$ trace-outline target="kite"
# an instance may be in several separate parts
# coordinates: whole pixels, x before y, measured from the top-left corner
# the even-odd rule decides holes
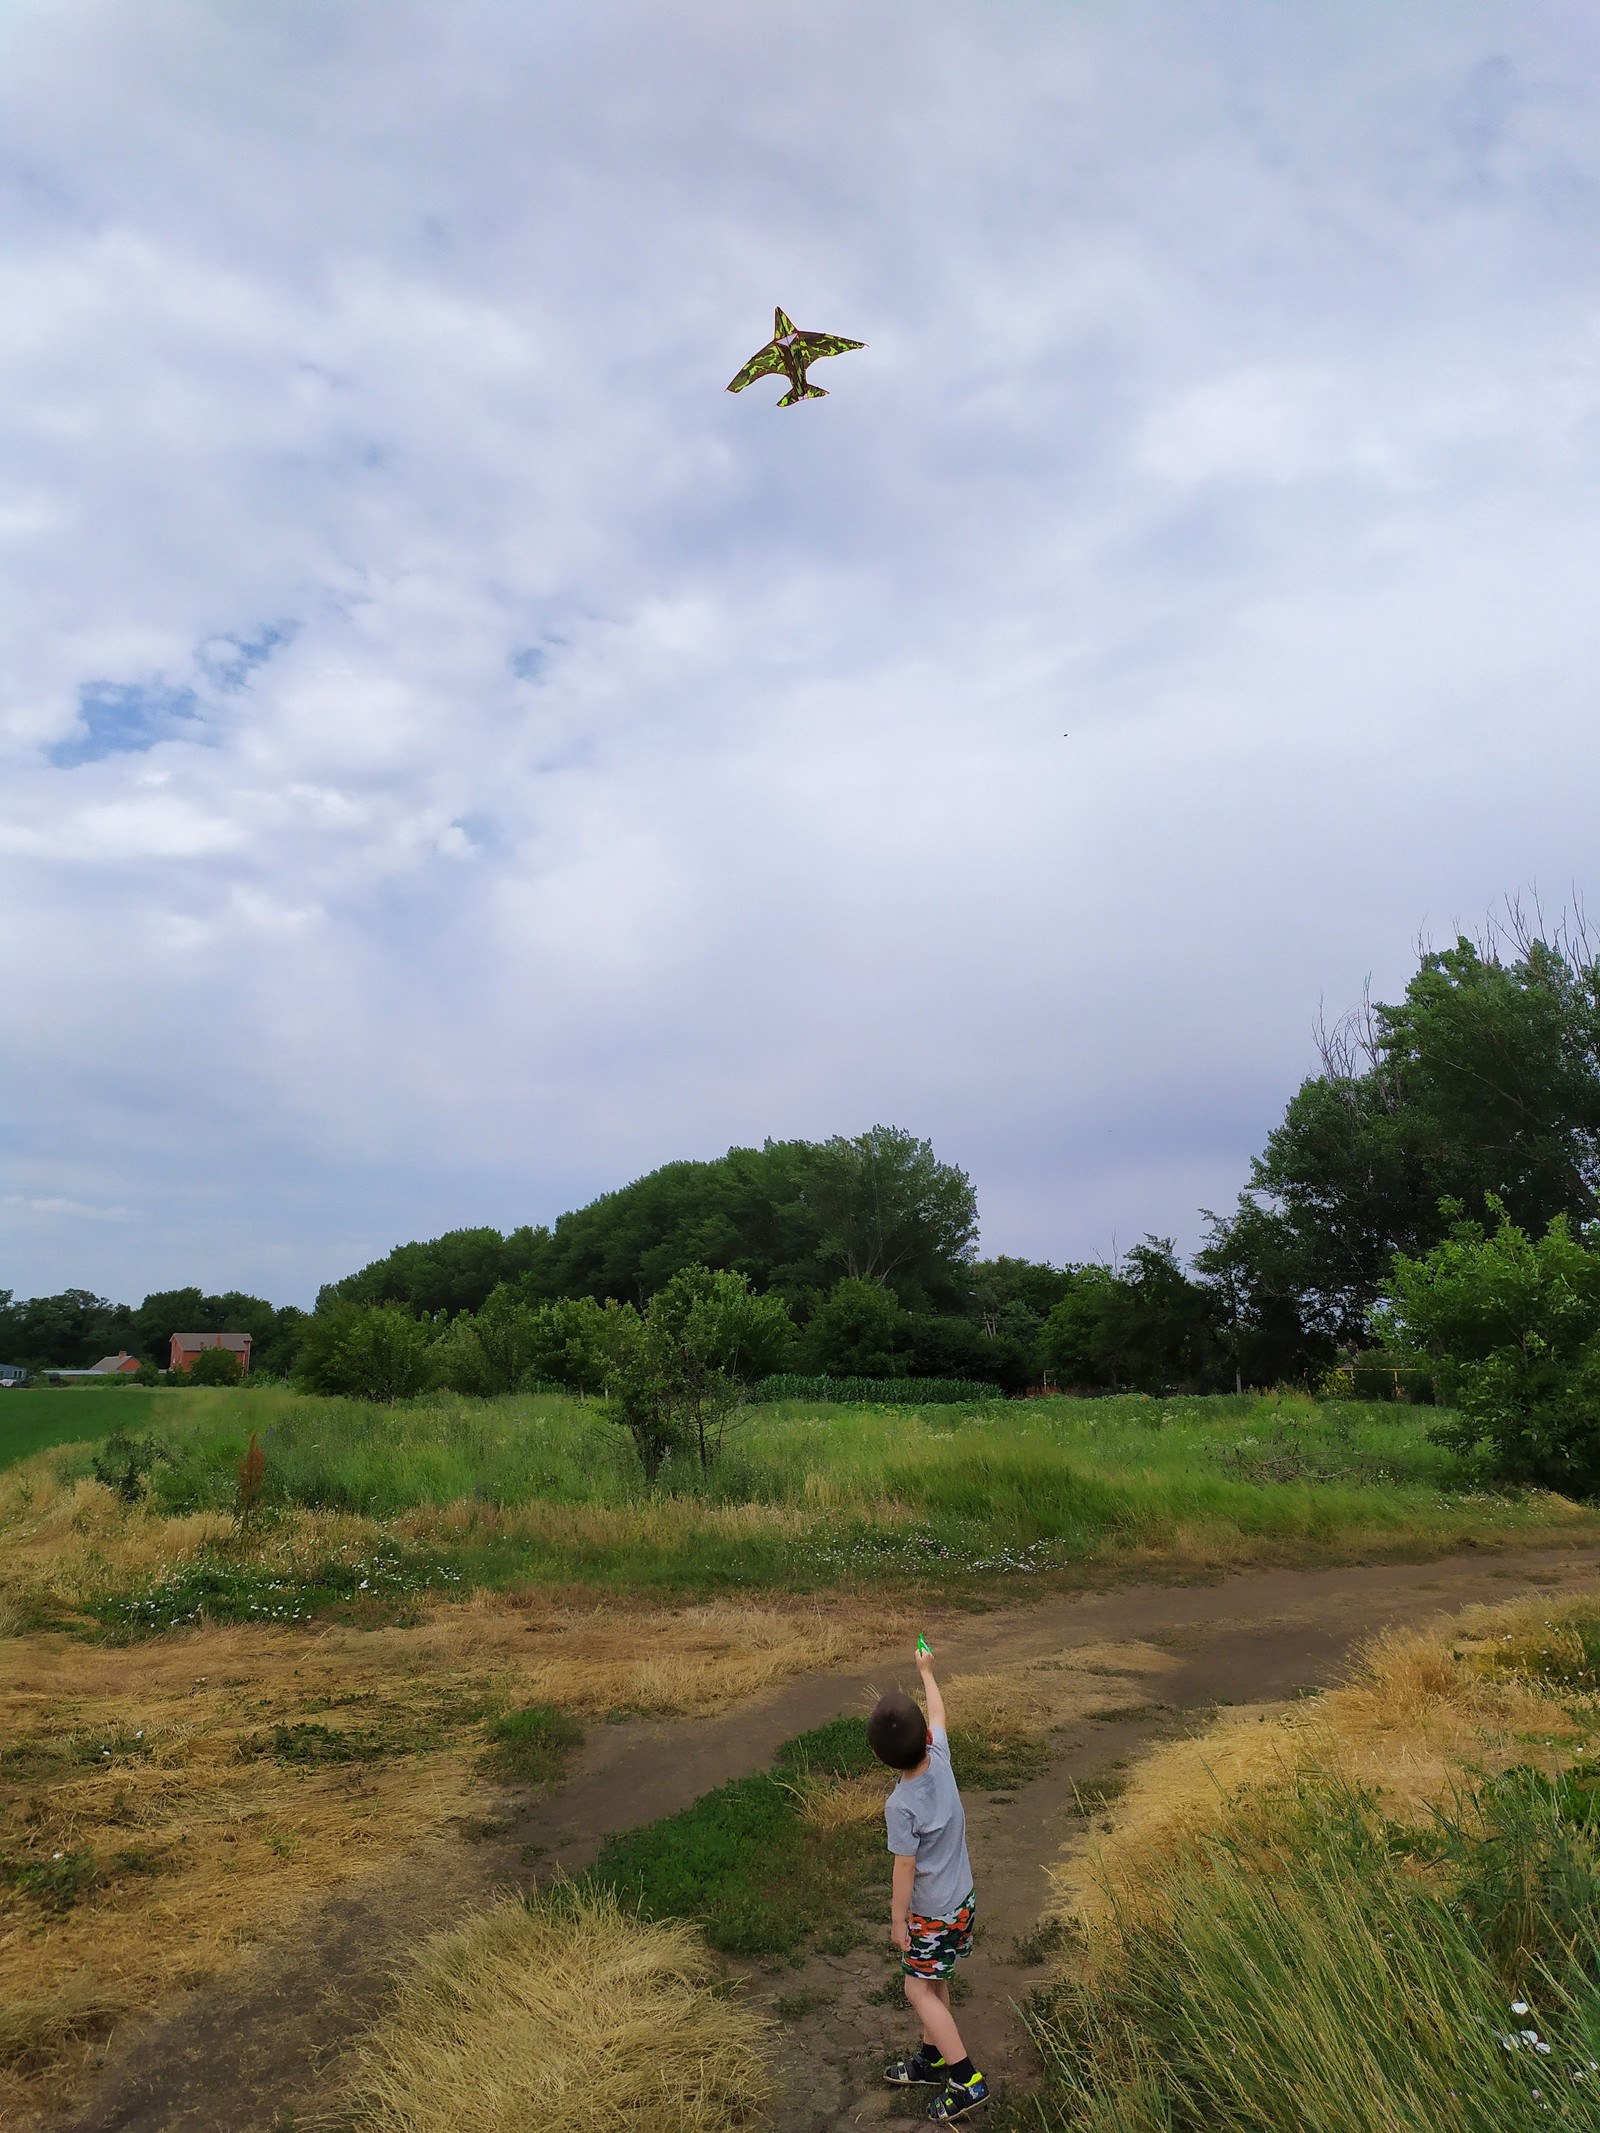
[[[739,371],[726,390],[738,393],[763,376],[781,371],[790,381],[790,389],[776,404],[780,407],[792,406],[803,399],[827,396],[825,389],[808,382],[806,375],[809,365],[817,360],[867,346],[861,342],[827,334],[796,329],[782,308],[775,309],[773,338]]]

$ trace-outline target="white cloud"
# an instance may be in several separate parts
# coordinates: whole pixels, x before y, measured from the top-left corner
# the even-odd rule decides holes
[[[107,0],[33,0],[9,20],[0,252],[0,530],[11,586],[0,713],[0,1067],[13,1101],[3,1157],[7,1286],[241,1284],[299,1298],[372,1251],[456,1221],[539,1219],[674,1154],[898,1119],[974,1169],[991,1246],[1062,1255],[1196,1225],[1195,1206],[1226,1202],[1307,1059],[1316,1003],[1402,983],[1418,923],[1444,927],[1533,877],[1559,895],[1589,855],[1600,334],[1588,247],[1600,181],[1590,27],[1576,9],[1131,8],[643,5],[291,5],[253,16]],[[778,303],[871,346],[818,372],[832,397],[789,413],[721,390]],[[102,1190],[141,1219],[92,1239],[64,1209]]]

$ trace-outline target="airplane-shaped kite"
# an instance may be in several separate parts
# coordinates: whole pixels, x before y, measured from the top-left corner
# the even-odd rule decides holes
[[[739,392],[764,375],[782,371],[790,380],[790,390],[775,404],[780,407],[791,406],[806,398],[827,396],[825,389],[809,383],[805,374],[810,364],[821,358],[864,347],[865,343],[818,332],[797,330],[782,308],[775,309],[773,338],[751,358],[726,388],[730,392]]]

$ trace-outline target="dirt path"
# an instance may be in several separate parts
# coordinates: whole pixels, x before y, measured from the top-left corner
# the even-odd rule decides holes
[[[265,1944],[214,1985],[185,1997],[139,2030],[112,2040],[91,2090],[72,2113],[49,2121],[51,2133],[282,2133],[326,2104],[340,2051],[382,2007],[395,1969],[415,1941],[507,1885],[588,1864],[605,1836],[672,1813],[730,1777],[764,1766],[782,1740],[861,1704],[866,1689],[905,1669],[900,1649],[853,1669],[801,1678],[767,1701],[712,1720],[640,1721],[596,1728],[563,1788],[507,1814],[486,1839],[441,1838],[385,1879],[326,1902],[289,1937]],[[1011,2004],[1043,1973],[1016,1959],[1015,1941],[1034,1927],[1046,1896],[1044,1870],[1060,1848],[1079,1787],[1129,1758],[1155,1736],[1218,1704],[1278,1699],[1329,1680],[1353,1642],[1383,1627],[1470,1603],[1594,1578],[1600,1560],[1593,1547],[1460,1556],[1430,1563],[1248,1573],[1208,1586],[1130,1586],[949,1620],[934,1627],[942,1674],[978,1672],[1100,1644],[1142,1642],[1170,1655],[1171,1667],[1148,1692],[1160,1705],[1066,1729],[1050,1772],[1011,1793],[967,1801],[982,1926],[962,2018],[974,2056],[1003,2082],[1028,2078],[1028,2051]],[[813,1959],[758,1986],[793,2015],[782,2052],[788,2076],[777,2133],[820,2133],[897,2115],[908,2103],[881,2086],[877,2062],[908,2039],[904,2007],[869,1997],[888,1976],[887,1947]]]

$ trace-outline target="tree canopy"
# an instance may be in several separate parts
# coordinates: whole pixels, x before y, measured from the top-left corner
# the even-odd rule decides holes
[[[1446,1206],[1481,1212],[1492,1195],[1514,1223],[1540,1229],[1558,1214],[1587,1221],[1600,1205],[1600,961],[1580,927],[1541,939],[1516,914],[1501,937],[1425,953],[1399,1004],[1370,1004],[1323,1037],[1322,1071],[1304,1081],[1253,1167],[1251,1184],[1235,1216],[1217,1220],[1201,1264],[1216,1279],[1232,1273],[1260,1332],[1273,1320],[1272,1301],[1294,1297],[1304,1345],[1359,1341],[1369,1312],[1388,1290],[1395,1253],[1424,1254],[1451,1226]]]
[[[755,1290],[781,1293],[804,1314],[811,1298],[845,1275],[882,1281],[908,1306],[961,1308],[977,1226],[976,1197],[967,1174],[938,1158],[930,1144],[899,1128],[878,1126],[866,1133],[819,1142],[768,1140],[761,1149],[734,1148],[715,1160],[672,1162],[559,1218],[553,1228],[461,1230],[427,1242],[404,1245],[322,1293],[364,1303],[399,1302],[419,1313],[477,1311],[503,1282],[531,1301],[587,1296],[642,1305],[687,1265],[743,1274]]]

